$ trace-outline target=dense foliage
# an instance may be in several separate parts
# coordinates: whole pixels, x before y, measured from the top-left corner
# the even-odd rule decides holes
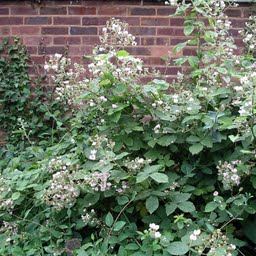
[[[91,77],[84,78],[84,68],[77,64],[72,65],[67,57],[55,53],[43,67],[51,72],[51,82],[54,87],[55,102],[70,110],[64,136],[57,142],[42,146],[27,135],[29,145],[20,151],[10,144],[1,149],[0,206],[1,225],[0,230],[0,254],[16,256],[28,255],[110,255],[127,256],[207,255],[211,256],[256,255],[251,248],[256,244],[255,225],[256,201],[254,195],[256,187],[255,146],[256,141],[255,108],[256,63],[247,40],[248,52],[242,56],[235,55],[234,39],[228,33],[231,25],[224,13],[226,6],[223,0],[196,0],[188,4],[178,4],[176,14],[185,16],[184,31],[189,40],[176,46],[174,53],[187,46],[195,46],[197,56],[185,56],[174,60],[178,66],[185,67],[186,73],[178,73],[177,80],[170,84],[159,78],[158,71],[145,69],[141,60],[130,55],[123,47],[136,44],[134,38],[127,30],[127,24],[115,19],[108,21],[101,37],[101,45],[97,46],[90,57],[93,62],[88,66]],[[142,76],[153,76],[157,78],[145,85],[140,82]],[[255,24],[250,27],[255,32]],[[166,61],[171,61],[171,53]],[[243,32],[248,36],[249,30]]]
[[[33,77],[29,77],[28,72],[29,67],[33,68],[33,73],[35,70],[28,54],[26,50],[18,38],[14,38],[13,40],[4,39],[0,44],[0,98],[0,129],[5,130],[8,134],[7,140],[13,143],[17,143],[22,140],[23,137],[40,140],[41,145],[48,143],[49,137],[53,141],[62,135],[63,123],[69,118],[63,114],[69,109],[64,106],[54,99],[55,86],[48,87],[43,75],[36,75]]]

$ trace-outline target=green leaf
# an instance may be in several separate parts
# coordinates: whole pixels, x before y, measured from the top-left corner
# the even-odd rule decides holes
[[[126,248],[124,249],[129,250],[134,250],[134,251],[139,249],[139,248],[138,244],[134,243],[130,243],[124,247]]]
[[[165,207],[166,207],[166,215],[168,216],[173,213],[176,209],[177,208],[177,204],[172,202],[168,202],[170,203],[167,203]]]
[[[189,147],[189,151],[194,155],[200,153],[203,149],[203,145],[199,143],[197,143]]]
[[[117,197],[117,201],[119,205],[123,205],[129,202],[129,198],[126,196],[119,196],[121,197]]]
[[[100,198],[100,194],[98,193],[89,193],[85,195],[83,202],[84,207],[88,207],[93,205],[97,203]]]
[[[179,204],[180,203],[187,201],[191,196],[191,194],[190,193],[186,193],[176,192],[172,195],[171,196],[172,201]]]
[[[119,231],[120,230],[125,226],[126,222],[124,221],[117,221],[114,225],[113,231],[114,230],[115,231]]]
[[[186,141],[190,143],[193,143],[201,141],[200,140],[200,138],[199,137],[194,135],[190,135],[190,136],[186,138]]]
[[[206,136],[208,137],[205,137],[202,141],[201,139],[201,144],[202,144],[207,147],[210,148],[212,148],[213,144],[213,142],[212,137]]]
[[[189,250],[189,246],[186,243],[179,241],[178,242],[174,242],[172,243],[167,247],[167,251],[172,255],[182,255],[186,254]]]
[[[205,210],[203,211],[207,212],[211,212],[215,210],[217,207],[218,205],[219,204],[213,201],[208,203],[207,203],[205,207]]]
[[[140,174],[139,172],[136,178],[136,183],[140,183],[146,180],[149,176],[150,175],[144,172],[140,172]]]
[[[147,198],[146,201],[146,208],[150,214],[151,214],[156,211],[159,206],[159,201],[157,197],[155,196],[151,196]]]
[[[196,210],[194,205],[193,203],[189,201],[184,201],[186,202],[183,202],[179,204],[178,203],[178,207],[181,211],[189,213],[187,212],[194,212]]]
[[[163,136],[157,140],[157,143],[162,146],[168,146],[175,142],[177,138],[177,136],[175,135],[165,135],[167,136]]]
[[[21,195],[21,193],[19,192],[15,192],[14,194],[13,192],[11,199],[13,200],[17,200]]]
[[[145,173],[150,174],[156,172],[157,172],[164,167],[162,166],[164,165],[154,165],[150,166],[146,166],[143,171]]]
[[[173,52],[176,53],[180,52],[187,44],[187,42],[182,42],[184,43],[180,43],[176,45],[173,49]]]
[[[168,183],[168,176],[166,174],[160,173],[154,173],[149,176],[158,183]]]
[[[194,31],[194,26],[192,25],[185,25],[184,29],[184,33],[187,37],[188,36]]]
[[[118,52],[117,50],[117,57],[124,57],[129,56],[129,53],[127,51],[123,50],[119,50]]]
[[[111,227],[114,221],[112,214],[110,212],[106,215],[105,220],[105,222],[108,227]]]

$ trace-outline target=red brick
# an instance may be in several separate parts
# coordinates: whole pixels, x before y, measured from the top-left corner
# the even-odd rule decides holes
[[[53,42],[54,42],[55,45],[63,45],[67,44],[72,45],[80,45],[81,43],[81,38],[79,37],[73,37],[75,36],[71,37],[72,36],[68,37],[58,37],[54,38]]]
[[[96,7],[82,7],[78,6],[80,7],[68,7],[68,14],[71,15],[95,15],[96,13]]]
[[[159,28],[157,29],[157,33],[158,35],[162,35],[177,36],[184,35],[183,30],[183,28]]]
[[[196,49],[194,48],[184,48],[183,51],[183,55],[186,56],[197,56]]]
[[[239,33],[239,29],[232,29],[229,31],[231,36],[236,37],[241,37],[241,35]]]
[[[146,55],[146,56],[151,54],[149,49],[144,47],[126,47],[126,49],[130,54],[135,55]]]
[[[28,37],[23,37],[23,40],[24,44],[29,45],[35,45],[37,46],[41,44],[41,43],[46,44],[50,44],[52,42],[52,38],[51,37],[35,36],[30,36]]]
[[[67,47],[65,46],[50,46],[48,47],[41,47],[39,51],[39,54],[56,54],[54,53],[65,54],[63,53],[67,52]]]
[[[97,14],[100,15],[127,15],[127,8],[125,7],[120,7],[105,5],[98,7]]]
[[[151,37],[147,37],[145,38],[141,38],[141,45],[154,45],[155,43],[155,38]]]
[[[247,21],[243,19],[239,19],[237,18],[235,19],[229,19],[231,22],[231,26],[234,28],[244,28],[245,26],[245,22]]]
[[[38,27],[33,27],[35,26],[31,27],[25,27],[15,26],[17,27],[12,27],[12,31],[11,29],[13,35],[36,35],[40,34],[40,28]]]
[[[28,17],[24,18],[24,24],[35,25],[44,25],[51,24],[51,17],[37,16],[35,17]]]
[[[40,14],[43,15],[63,15],[67,14],[67,8],[65,7],[44,7],[40,8]]]
[[[235,43],[238,47],[243,48],[245,45],[242,38],[236,38],[235,41]]]
[[[158,8],[157,11],[157,15],[160,16],[168,16],[175,13],[175,8],[171,8],[167,7],[168,8]]]
[[[130,10],[130,14],[133,15],[138,15],[143,16],[154,15],[156,14],[156,10],[153,8],[141,8],[135,7],[137,8],[131,8]]]
[[[29,46],[27,47],[26,48],[27,52],[31,55],[34,54],[34,55],[38,54],[37,47],[35,46]]]
[[[56,25],[80,25],[81,23],[81,18],[79,17],[53,17],[53,24]]]
[[[9,35],[10,33],[10,27],[0,27],[0,35]]]
[[[180,43],[182,43],[186,41],[186,38],[171,38],[170,41],[171,41],[171,45],[175,45],[174,46]]]
[[[253,12],[251,8],[247,8],[243,10],[243,17],[247,19],[248,18],[253,14]]]
[[[11,15],[37,15],[38,13],[38,9],[34,8],[31,7],[33,6],[20,7],[20,6],[18,7],[11,7],[10,9]]]
[[[0,8],[0,15],[8,15],[9,13],[9,9],[7,8]]]
[[[130,33],[132,33],[134,35],[154,35],[156,34],[156,30],[155,28],[143,27],[132,27],[129,29]]]
[[[184,18],[175,17],[171,17],[173,18],[170,18],[170,26],[183,26],[184,24]]]
[[[168,52],[172,49],[168,46],[162,47],[155,46],[151,48],[151,56],[159,57],[168,56]]]
[[[92,36],[88,37],[89,36],[85,37],[82,37],[82,43],[88,45],[95,45],[100,43],[99,37],[97,36]]]
[[[81,47],[75,46],[70,46],[69,49],[69,55],[80,55],[78,56],[88,55],[92,53],[93,46],[81,46],[83,47],[79,46]]]
[[[73,35],[96,35],[97,33],[97,28],[95,27],[71,27],[70,30],[70,34]]]
[[[156,67],[156,69],[160,71],[162,75],[172,75],[176,76],[177,74],[177,72],[181,72],[181,68],[175,67]]]
[[[21,17],[0,17],[0,22],[1,26],[4,25],[22,25],[23,23],[23,18]]]
[[[228,9],[224,12],[230,17],[241,17],[241,10],[238,8],[234,9],[233,7],[232,9]]]
[[[37,65],[40,64],[41,64],[41,65],[45,63],[45,58],[42,56],[36,56],[32,55],[30,56],[33,63]]]
[[[106,22],[109,18],[110,17],[105,17],[101,18],[97,17],[83,17],[82,20],[82,25],[102,25],[106,24]]]
[[[170,40],[169,37],[157,37],[156,40],[156,45],[169,45],[170,44]]]
[[[63,35],[68,34],[68,28],[66,27],[42,27],[42,34],[55,35],[61,35],[61,34]]]
[[[142,16],[141,21],[141,25],[144,26],[168,26],[169,24],[169,19],[167,18],[151,18],[145,17],[143,18]]]

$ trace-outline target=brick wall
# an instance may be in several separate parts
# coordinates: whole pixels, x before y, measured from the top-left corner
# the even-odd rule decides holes
[[[76,61],[80,61],[82,55],[89,54],[94,46],[98,42],[98,37],[101,33],[101,29],[110,17],[116,17],[128,22],[130,26],[129,31],[136,36],[137,46],[128,50],[132,53],[139,56],[144,60],[146,65],[157,67],[160,71],[164,71],[172,77],[176,75],[177,71],[177,67],[169,67],[165,71],[165,62],[159,57],[166,56],[168,51],[172,49],[176,44],[184,40],[183,31],[183,19],[180,17],[169,17],[170,14],[174,13],[174,8],[166,6],[162,2],[141,0],[121,0],[117,1],[101,0],[90,1],[74,0],[70,1],[62,0],[51,1],[43,0],[43,5],[31,5],[31,1],[15,0],[1,1],[0,2],[0,38],[10,36],[17,35],[22,38],[35,63],[40,64],[44,63],[44,55],[64,52],[67,44],[69,47],[69,55]],[[252,8],[251,4],[245,4],[241,6],[227,11],[233,24],[231,32],[239,46],[242,47],[242,42],[238,32],[243,26],[251,12]],[[184,48],[183,54],[193,54],[192,48]]]

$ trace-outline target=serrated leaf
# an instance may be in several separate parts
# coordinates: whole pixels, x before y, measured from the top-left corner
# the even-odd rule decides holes
[[[171,195],[171,197],[172,201],[179,204],[180,203],[187,201],[191,196],[191,194],[190,193],[186,193],[176,192],[175,194]]]
[[[194,212],[196,210],[194,205],[193,203],[189,201],[184,201],[186,202],[183,202],[179,204],[178,203],[178,208],[182,211],[187,213],[190,212]]]
[[[175,135],[165,135],[167,136],[163,136],[157,140],[157,143],[162,146],[168,146],[175,142],[177,138],[177,136]]]
[[[189,147],[189,151],[194,155],[200,153],[203,149],[203,145],[201,143],[197,143]]]
[[[212,137],[207,137],[209,136],[205,137],[202,141],[201,139],[201,144],[202,144],[207,147],[210,148],[212,148],[213,144],[213,142]]]
[[[171,243],[167,248],[167,251],[172,255],[182,255],[186,254],[189,250],[189,246],[186,243],[179,241]]]
[[[173,213],[176,209],[177,208],[177,204],[172,202],[168,202],[170,203],[167,203],[165,207],[166,209],[166,215],[168,216]]]
[[[190,135],[190,136],[186,138],[186,141],[190,143],[199,142],[200,140],[200,138],[199,137],[194,135]]]
[[[149,176],[158,183],[167,183],[168,181],[168,176],[166,174],[162,173],[154,173]]]
[[[203,211],[207,212],[211,212],[215,210],[217,208],[218,204],[216,202],[212,201],[212,202],[207,203],[205,207],[205,210]]]
[[[157,197],[155,196],[151,196],[147,198],[146,201],[146,208],[150,214],[151,214],[157,210],[159,206],[159,201]]]

